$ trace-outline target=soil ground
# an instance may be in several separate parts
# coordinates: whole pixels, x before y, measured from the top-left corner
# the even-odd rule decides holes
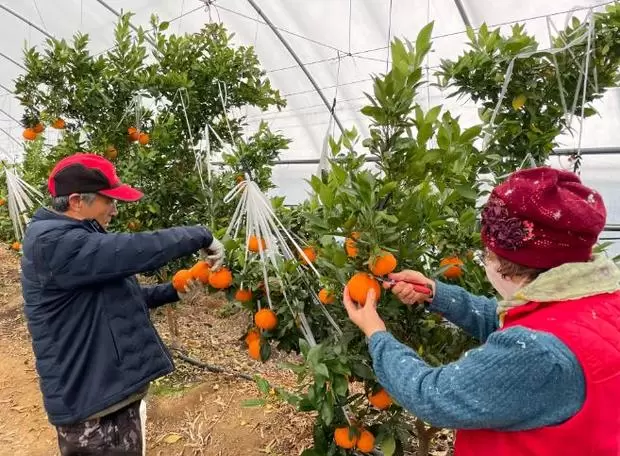
[[[245,401],[261,397],[255,383],[230,374],[212,373],[176,359],[177,370],[171,375],[153,383],[147,397],[147,456],[235,456],[262,455],[281,456],[298,455],[311,445],[312,415],[298,413],[290,406],[269,400],[266,406],[251,407]],[[49,423],[43,408],[30,340],[22,311],[22,300],[19,282],[19,257],[13,252],[0,249],[0,360],[0,450],[0,456],[57,456],[56,432]],[[296,382],[292,374],[279,368],[280,363],[295,358],[275,351],[270,361],[262,364],[249,358],[240,339],[248,325],[247,317],[244,313],[229,314],[223,300],[211,297],[203,297],[178,306],[173,310],[177,323],[177,337],[170,336],[169,310],[163,309],[154,312],[153,318],[166,343],[182,346],[192,357],[232,372],[261,376],[274,385],[292,388]],[[432,454],[441,456],[448,455],[448,437],[443,435]]]

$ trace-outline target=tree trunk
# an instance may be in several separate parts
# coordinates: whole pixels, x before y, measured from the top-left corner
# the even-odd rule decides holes
[[[416,417],[415,425],[418,441],[418,445],[417,456],[428,456],[430,449],[430,445],[433,437],[440,429],[432,426],[427,428],[423,421]]]

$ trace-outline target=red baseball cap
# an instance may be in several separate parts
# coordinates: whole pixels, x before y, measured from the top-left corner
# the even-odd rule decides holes
[[[137,201],[143,197],[143,192],[121,182],[116,173],[115,166],[108,160],[96,154],[84,153],[77,153],[58,162],[50,174],[48,181],[48,189],[53,197],[70,195],[76,193],[96,193],[107,196],[116,200],[131,202]]]

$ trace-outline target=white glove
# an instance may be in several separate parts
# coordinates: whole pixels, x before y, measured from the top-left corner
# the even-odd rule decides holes
[[[210,245],[206,248],[202,250],[203,257],[210,264],[212,271],[218,271],[222,266],[224,261],[225,251],[224,245],[218,240],[214,237]]]
[[[185,300],[193,298],[199,292],[205,288],[200,281],[196,279],[192,279],[188,281],[184,291],[177,291],[177,296],[178,294],[180,300]]]

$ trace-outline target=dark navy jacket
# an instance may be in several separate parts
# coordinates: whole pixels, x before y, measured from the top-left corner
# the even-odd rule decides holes
[[[75,424],[143,389],[149,382],[174,370],[172,359],[150,320],[148,309],[178,300],[177,294],[170,284],[145,287],[139,285],[134,274],[156,270],[170,261],[193,253],[211,244],[212,236],[204,227],[179,227],[143,233],[127,234],[106,233],[97,222],[75,220],[45,209],[39,209],[29,225],[24,238],[21,276],[26,317],[31,335],[45,408],[53,425]]]

